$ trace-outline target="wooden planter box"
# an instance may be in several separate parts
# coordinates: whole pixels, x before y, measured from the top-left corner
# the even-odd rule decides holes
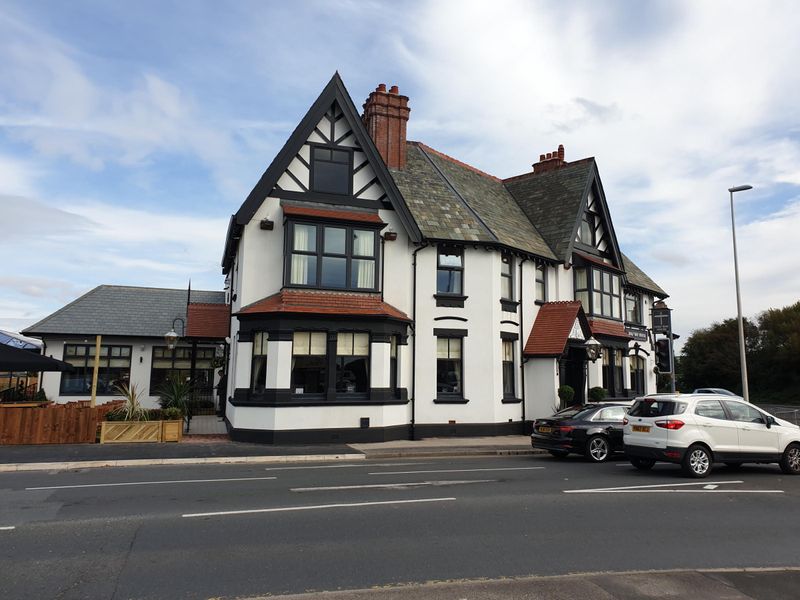
[[[100,443],[170,442],[179,442],[182,437],[182,419],[172,421],[102,421],[101,427]]]

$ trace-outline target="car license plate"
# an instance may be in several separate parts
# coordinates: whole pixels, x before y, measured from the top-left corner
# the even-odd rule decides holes
[[[635,432],[639,432],[646,433],[650,431],[650,426],[634,425],[632,427],[632,431]]]
[[[550,433],[554,430],[552,429],[554,428],[546,426],[542,426],[538,428],[538,431],[541,433]]]

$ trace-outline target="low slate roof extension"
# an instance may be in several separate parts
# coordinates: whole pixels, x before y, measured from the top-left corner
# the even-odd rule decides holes
[[[40,336],[47,335],[106,335],[162,338],[172,327],[174,319],[180,317],[186,324],[187,312],[187,290],[173,289],[107,285],[100,285],[37,323],[25,329],[23,334]],[[191,290],[191,302],[225,304],[225,292],[219,291]],[[181,334],[179,321],[175,332]]]

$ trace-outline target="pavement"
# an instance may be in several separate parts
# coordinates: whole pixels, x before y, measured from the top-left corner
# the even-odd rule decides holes
[[[431,438],[420,440],[403,440],[365,444],[272,445],[234,442],[223,436],[188,435],[179,443],[91,444],[31,445],[3,446],[0,450],[0,472],[110,467],[197,464],[251,463],[256,464],[367,459],[372,458],[407,457],[490,456],[533,454],[528,436],[511,436],[464,438]]]

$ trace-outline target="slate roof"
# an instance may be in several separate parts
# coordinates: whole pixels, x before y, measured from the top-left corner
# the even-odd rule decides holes
[[[23,334],[40,336],[54,334],[69,335],[107,335],[153,337],[162,338],[170,329],[176,317],[186,320],[187,290],[106,285],[97,287],[35,324],[25,329]],[[225,304],[225,294],[221,291],[191,290],[191,301],[215,304]]]
[[[623,262],[629,284],[654,293],[664,299],[669,295],[645,273],[626,255],[622,253]]]
[[[541,305],[525,346],[524,351],[524,356],[549,357],[556,357],[563,354],[571,331],[576,318],[580,319],[582,326],[588,328],[588,324],[582,309],[580,301],[560,301],[545,303]]]
[[[590,176],[595,166],[595,161],[592,157],[563,164],[561,168],[538,174],[530,173],[504,180],[505,186],[534,225],[560,261],[565,259],[578,222],[580,206],[590,181]]]
[[[387,317],[407,321],[411,321],[407,315],[393,306],[381,300],[380,296],[342,293],[307,291],[286,289],[278,293],[265,298],[241,309],[237,315],[258,314],[287,313],[333,315],[348,315],[382,317]]]

